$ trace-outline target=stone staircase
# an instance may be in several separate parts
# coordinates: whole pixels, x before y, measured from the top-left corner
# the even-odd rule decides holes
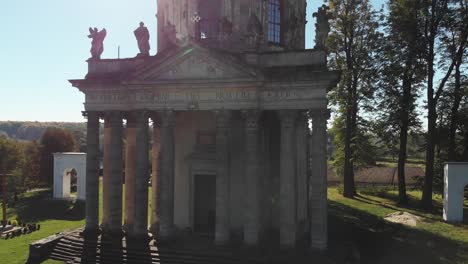
[[[50,255],[50,259],[61,261],[70,264],[87,263],[146,264],[239,264],[259,264],[266,263],[258,258],[248,257],[248,254],[243,254],[239,252],[235,253],[231,250],[214,248],[199,250],[182,246],[173,246],[157,247],[150,244],[146,247],[143,243],[133,246],[122,240],[121,247],[117,244],[109,244],[98,239],[97,241],[85,241],[77,232],[63,237],[57,244]]]

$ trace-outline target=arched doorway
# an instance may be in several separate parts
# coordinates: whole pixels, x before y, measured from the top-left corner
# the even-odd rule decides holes
[[[468,163],[447,163],[444,168],[444,204],[443,217],[445,221],[453,223],[459,223],[464,222],[464,214],[465,216],[465,221],[468,220],[467,214],[467,204],[466,197],[468,182]]]
[[[72,184],[77,193],[76,198],[79,200],[85,200],[85,192],[86,164],[86,153],[54,153],[54,180],[53,197],[57,199],[66,199],[71,197]]]

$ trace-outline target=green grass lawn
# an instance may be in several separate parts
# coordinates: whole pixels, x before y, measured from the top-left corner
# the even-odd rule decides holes
[[[442,221],[442,198],[439,194],[434,196],[435,208],[430,212],[422,211],[418,207],[421,196],[421,191],[409,191],[409,206],[402,207],[397,204],[397,192],[393,190],[365,189],[358,192],[358,196],[354,199],[343,198],[336,188],[329,188],[328,192],[329,202],[329,219],[330,247],[331,255],[337,258],[337,263],[342,263],[343,259],[352,248],[356,248],[361,253],[362,263],[468,263],[468,205],[465,200],[465,223],[460,225],[452,225]],[[398,224],[389,223],[383,220],[384,216],[399,211],[406,211],[421,217],[421,222],[415,227],[409,227]]]
[[[7,208],[7,216],[9,220],[17,220],[20,222],[41,224],[41,230],[10,240],[0,240],[0,263],[14,264],[19,263],[23,264],[27,260],[29,251],[28,247],[31,243],[62,231],[77,229],[84,226],[85,210],[83,203],[74,203],[70,201],[61,201],[51,199],[52,195],[52,191],[40,191],[36,192],[27,193],[21,197],[20,201],[12,208]],[[102,184],[100,184],[100,218],[102,218]],[[151,199],[148,198],[149,206],[151,206]],[[151,197],[151,188],[149,188],[149,197]],[[56,263],[58,262],[48,261],[44,263]]]
[[[338,263],[342,263],[351,249],[355,248],[360,252],[362,263],[468,263],[468,224],[466,220],[464,225],[453,225],[442,222],[441,196],[435,196],[435,209],[430,212],[419,210],[417,206],[421,193],[416,191],[409,192],[410,202],[407,207],[401,207],[397,205],[397,193],[392,190],[363,189],[355,199],[348,199],[341,196],[336,188],[329,188],[328,192],[329,200],[329,229],[330,237],[328,255]],[[13,209],[9,208],[7,213],[9,219],[17,219],[22,222],[35,223],[41,223],[42,230],[10,240],[0,240],[0,262],[9,264],[24,263],[28,256],[28,247],[30,243],[62,231],[78,228],[84,226],[84,207],[82,203],[52,200],[50,190],[25,194]],[[406,211],[420,216],[423,220],[417,227],[411,228],[383,221],[383,217],[397,211]],[[46,261],[50,264],[59,262]]]

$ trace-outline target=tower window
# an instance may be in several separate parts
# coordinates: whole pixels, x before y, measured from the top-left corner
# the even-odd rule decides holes
[[[279,44],[280,44],[281,40],[281,7],[280,0],[268,0],[268,41],[272,43]]]
[[[199,39],[217,39],[219,31],[219,23],[221,11],[221,0],[198,0],[198,11],[201,18],[199,25]]]

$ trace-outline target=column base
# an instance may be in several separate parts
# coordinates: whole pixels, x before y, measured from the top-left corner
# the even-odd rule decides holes
[[[128,234],[126,237],[126,241],[131,244],[148,245],[153,238],[153,236],[147,233],[142,233],[140,234]]]
[[[93,239],[98,237],[101,233],[101,232],[100,228],[96,227],[97,228],[84,228],[86,229],[81,232],[80,231],[80,236],[86,239]]]
[[[127,234],[127,233],[131,233],[133,229],[133,226],[130,224],[124,224],[122,227],[123,231]]]
[[[154,236],[152,237],[156,237],[158,235],[159,231],[159,224],[152,224],[149,229],[149,232]]]
[[[327,243],[322,241],[312,241],[310,247],[314,250],[323,251],[327,250]]]
[[[102,233],[101,240],[104,242],[111,242],[120,241],[123,239],[124,235],[124,234],[123,230],[103,230]]]

